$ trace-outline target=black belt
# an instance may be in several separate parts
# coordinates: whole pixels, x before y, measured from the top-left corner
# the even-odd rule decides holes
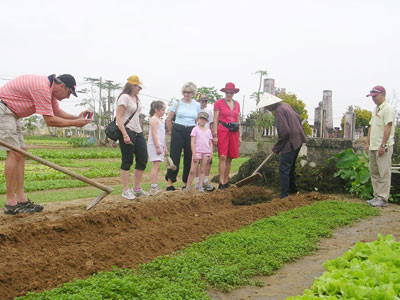
[[[218,121],[219,123],[228,128],[229,127],[231,123],[227,123],[222,121]]]

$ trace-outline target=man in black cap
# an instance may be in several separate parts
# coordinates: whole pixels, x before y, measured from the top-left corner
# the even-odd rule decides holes
[[[22,133],[22,124],[21,119],[35,114],[42,114],[47,126],[62,127],[66,127],[71,126],[82,127],[91,121],[85,118],[91,112],[86,110],[75,116],[64,112],[59,106],[58,101],[69,98],[72,93],[76,98],[76,82],[73,76],[69,74],[64,74],[57,77],[54,75],[46,76],[34,75],[22,75],[10,81],[0,88],[0,124],[2,125],[0,129],[0,140],[11,145],[26,151]],[[7,156],[4,173],[6,181],[7,198],[4,213],[13,215],[23,212],[39,212],[43,210],[43,206],[32,203],[26,196],[24,190],[24,177],[25,157],[18,153],[7,148],[0,146],[0,150],[7,150]]]

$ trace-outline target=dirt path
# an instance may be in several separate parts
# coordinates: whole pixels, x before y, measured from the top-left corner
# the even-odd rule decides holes
[[[352,227],[339,228],[334,232],[333,237],[321,240],[319,244],[320,249],[314,255],[304,257],[297,261],[286,265],[272,276],[264,277],[256,277],[264,282],[265,287],[246,287],[235,290],[228,294],[211,291],[209,293],[212,299],[219,300],[279,300],[291,296],[302,294],[304,290],[311,287],[315,278],[320,276],[325,270],[322,266],[323,262],[328,259],[332,259],[340,256],[358,241],[365,242],[376,240],[379,233],[383,235],[392,234],[398,242],[400,239],[400,205],[390,205],[382,210],[381,216],[355,223]],[[335,198],[340,199],[337,195]]]
[[[47,204],[43,213],[12,216],[0,215],[0,299],[9,299],[25,294],[29,291],[40,291],[52,288],[76,278],[85,278],[102,270],[111,270],[113,266],[125,268],[132,268],[149,261],[158,256],[182,249],[191,243],[201,241],[210,235],[224,231],[233,231],[259,219],[274,215],[278,212],[309,204],[315,201],[326,199],[326,196],[314,193],[308,195],[291,197],[284,200],[274,199],[266,203],[249,206],[233,206],[232,200],[252,195],[272,199],[272,192],[256,187],[242,187],[209,193],[176,191],[162,193],[153,197],[147,197],[134,201],[129,201],[117,196],[109,196],[90,211],[85,210],[88,199]]]

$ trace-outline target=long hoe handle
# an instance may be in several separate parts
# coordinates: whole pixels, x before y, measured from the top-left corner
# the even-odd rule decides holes
[[[108,194],[112,192],[113,190],[112,188],[99,183],[81,175],[71,171],[65,168],[46,160],[32,154],[28,152],[13,146],[0,140],[0,145],[19,153],[36,161],[47,166],[57,170],[70,176],[102,190],[108,193]]]
[[[272,158],[273,155],[274,157],[274,153],[272,151],[268,156],[257,168],[253,173],[252,175],[256,174],[264,165],[267,162]]]

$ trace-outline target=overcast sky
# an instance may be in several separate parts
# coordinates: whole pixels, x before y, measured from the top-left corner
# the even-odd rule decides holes
[[[263,0],[231,1],[205,0],[199,1],[181,0],[157,1],[153,0],[107,1],[35,1],[1,0],[0,5],[0,86],[8,79],[23,74],[53,74],[72,73],[80,84],[84,77],[100,77],[122,83],[131,75],[138,74],[145,86],[142,93],[169,100],[173,97],[179,97],[182,84],[187,81],[193,81],[199,87],[203,86],[221,88],[228,82],[234,82],[240,91],[235,98],[241,103],[245,96],[245,113],[255,109],[255,102],[248,97],[258,89],[258,77],[252,73],[258,70],[267,70],[277,87],[285,88],[305,102],[311,125],[314,120],[314,109],[322,99],[323,90],[332,90],[334,126],[338,126],[342,115],[350,104],[373,110],[372,99],[364,97],[375,84],[384,85],[391,99],[395,90],[400,96],[400,0]],[[61,106],[68,111],[78,111],[74,106],[79,99],[72,97]],[[151,98],[142,96],[147,114]]]

